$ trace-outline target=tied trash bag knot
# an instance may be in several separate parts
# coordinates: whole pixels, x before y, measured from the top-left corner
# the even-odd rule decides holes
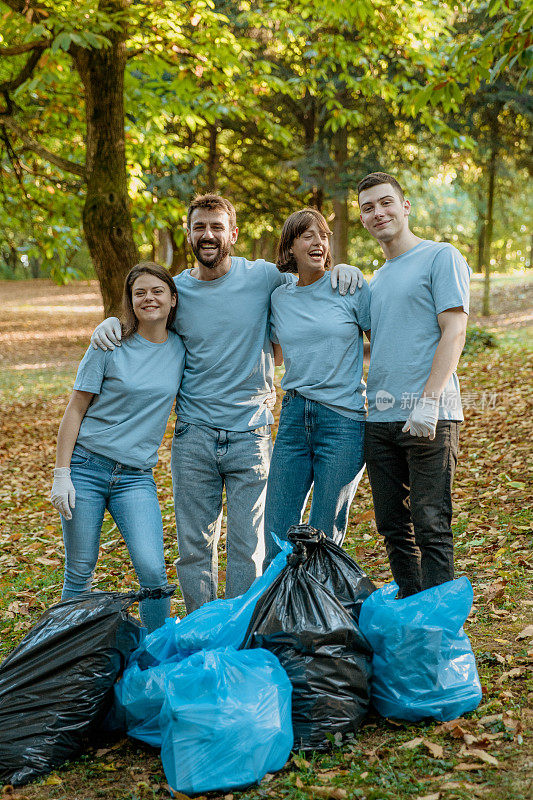
[[[174,594],[177,588],[176,584],[167,584],[167,585],[155,588],[141,588],[137,593],[138,600],[155,599],[160,599],[170,597]]]
[[[308,558],[315,547],[326,538],[324,532],[309,525],[305,524],[294,525],[289,528],[287,532],[287,539],[293,546],[293,552],[288,556],[287,563],[292,566],[296,566],[303,563]]]

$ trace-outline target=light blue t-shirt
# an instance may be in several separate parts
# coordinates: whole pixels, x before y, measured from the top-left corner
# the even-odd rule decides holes
[[[274,264],[263,260],[249,261],[242,257],[232,257],[229,272],[217,279],[205,281],[194,278],[187,269],[174,279],[178,292],[178,305],[174,328],[182,337],[186,350],[185,369],[177,399],[176,412],[179,420],[231,431],[247,431],[272,423],[274,418],[263,402],[272,389],[274,368],[272,349],[269,337],[270,296],[273,290],[291,277],[280,273]]]
[[[281,385],[285,391],[294,389],[307,398],[321,403],[344,416],[354,419],[365,419],[365,384],[362,378],[363,356],[363,330],[370,329],[370,291],[365,281],[363,287],[354,294],[341,295],[331,287],[330,275],[327,271],[322,278],[308,286],[298,286],[294,283],[282,285],[273,292],[271,302],[271,340],[280,343],[284,355],[285,373]]]
[[[461,253],[450,244],[423,240],[405,253],[387,261],[376,272],[370,283],[371,301],[371,357],[367,385],[369,411],[368,420],[374,422],[405,421],[414,407],[417,398],[421,395],[430,373],[434,354],[441,337],[437,315],[448,309],[462,307],[465,312],[469,313],[469,281],[471,271]],[[458,378],[454,372],[440,398],[439,419],[461,421],[463,417]]]
[[[88,409],[81,424],[77,442],[88,450],[129,466],[144,469],[152,468],[157,463],[158,453],[172,406],[184,369],[185,349],[179,336],[169,330],[167,341],[159,344],[150,342],[136,333],[124,340],[121,347],[106,351],[89,347],[79,366],[74,386],[76,390],[91,392],[96,395]]]

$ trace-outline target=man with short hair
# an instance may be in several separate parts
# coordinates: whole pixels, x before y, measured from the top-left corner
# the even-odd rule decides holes
[[[182,337],[186,350],[185,368],[176,403],[177,418],[171,457],[179,556],[175,566],[188,613],[216,597],[218,580],[217,545],[221,530],[223,488],[227,499],[227,548],[226,597],[243,594],[260,572],[264,554],[263,517],[265,493],[272,446],[270,426],[274,419],[265,402],[272,391],[274,367],[272,346],[269,337],[270,296],[273,290],[291,277],[281,274],[275,265],[262,259],[252,261],[230,255],[238,236],[235,209],[227,199],[209,194],[193,198],[187,213],[187,238],[196,258],[196,265],[174,278],[178,291],[178,305],[174,328]],[[349,284],[362,284],[362,274],[357,268],[339,264],[331,273],[332,285],[344,292]],[[113,346],[120,337],[116,317],[100,324],[92,339],[105,346]]]
[[[457,249],[446,243],[423,240],[409,230],[410,204],[396,178],[379,171],[366,176],[358,185],[361,223],[380,244],[386,259],[371,281],[371,357],[367,384],[368,416],[365,428],[365,456],[373,497],[377,529],[384,538],[393,576],[399,587],[398,599],[453,579],[453,553],[451,487],[457,460],[459,425],[463,418],[456,368],[464,345],[469,304],[469,267]]]

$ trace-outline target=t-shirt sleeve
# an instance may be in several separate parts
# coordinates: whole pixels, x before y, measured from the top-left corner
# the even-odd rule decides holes
[[[447,246],[440,250],[435,257],[432,265],[431,278],[431,287],[437,315],[451,308],[462,307],[465,312],[469,314],[469,285],[471,270],[461,253],[454,246]]]
[[[349,295],[353,303],[353,308],[356,319],[359,326],[364,332],[371,328],[370,308],[370,290],[368,284],[365,279],[361,288],[356,290],[354,295]]]
[[[264,264],[268,284],[270,292],[271,293],[277,288],[283,284],[288,283],[294,280],[294,276],[290,273],[281,273],[274,263],[265,261]]]
[[[100,394],[105,372],[105,367],[107,352],[99,348],[96,350],[90,346],[87,350],[78,368],[74,386],[74,390],[90,392],[94,394]]]
[[[279,344],[278,336],[276,331],[275,316],[273,312],[272,303],[275,302],[275,298],[271,297],[271,308],[269,318],[269,337],[270,341],[275,342],[273,343]]]

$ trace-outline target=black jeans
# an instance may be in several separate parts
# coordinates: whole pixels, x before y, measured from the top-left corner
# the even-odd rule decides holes
[[[453,540],[451,528],[452,509],[451,488],[457,460],[459,433],[459,421],[438,421],[434,441],[402,432],[403,422],[367,422],[365,428],[365,458],[371,486],[378,532],[384,537],[392,574],[399,587],[399,597],[404,597],[453,579]]]

